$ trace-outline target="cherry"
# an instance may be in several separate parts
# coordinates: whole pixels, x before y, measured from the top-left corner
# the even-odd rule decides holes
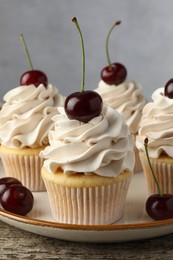
[[[154,219],[157,220],[161,220],[168,219],[173,217],[173,195],[171,194],[164,194],[162,195],[158,194],[154,194],[149,197],[148,198],[146,202],[146,210],[149,216]]]
[[[34,199],[32,194],[29,189],[28,189],[24,186],[16,184],[12,184],[5,190],[0,199],[1,204],[4,209],[8,211],[16,214],[23,215],[23,216],[30,212],[33,207],[33,205]]]
[[[48,81],[47,77],[44,72],[37,70],[30,70],[32,71],[27,71],[24,73],[23,74],[20,79],[20,84],[21,86],[26,85],[30,85],[32,84],[36,86],[34,87],[38,87],[41,83],[42,84],[46,87],[47,87]]]
[[[4,192],[10,185],[15,184],[22,185],[22,184],[18,179],[11,177],[4,177],[0,179],[0,198],[1,196]]]
[[[72,20],[75,24],[79,32],[82,48],[82,79],[81,88],[80,92],[75,92],[71,94],[66,98],[64,107],[67,115],[69,119],[75,119],[85,123],[89,121],[93,118],[100,115],[102,108],[103,103],[100,95],[94,91],[84,91],[85,79],[85,55],[84,44],[82,34],[78,23],[76,17],[73,17]]]
[[[173,195],[171,194],[163,194],[161,190],[157,179],[154,173],[150,160],[148,152],[148,138],[145,138],[144,143],[144,145],[148,162],[152,175],[156,184],[158,190],[158,194],[153,194],[149,196],[146,202],[146,211],[150,217],[154,219],[155,220],[162,220],[166,219],[173,218]]]
[[[166,84],[164,90],[164,95],[170,98],[171,99],[173,99],[173,79],[170,79]]]
[[[101,73],[101,77],[105,83],[107,83],[109,85],[118,85],[125,81],[127,75],[127,71],[125,67],[122,64],[118,63],[112,63],[111,65],[106,67],[102,69]]]
[[[106,40],[106,53],[108,62],[108,66],[104,67],[101,72],[101,77],[103,81],[109,85],[118,85],[122,83],[126,79],[127,75],[127,71],[125,67],[120,63],[111,63],[110,57],[109,54],[108,46],[110,35],[112,31],[117,25],[121,24],[121,21],[118,21],[114,23],[108,32],[108,34]]]
[[[87,122],[91,120],[93,118],[100,115],[102,108],[102,100],[99,94],[98,94],[94,91],[85,91],[81,92],[75,92],[68,96],[65,101],[65,111],[69,118],[72,119],[76,119],[83,122]]]
[[[48,79],[45,73],[39,70],[34,70],[33,67],[31,60],[26,43],[24,39],[23,33],[22,35],[21,33],[20,38],[23,44],[26,54],[28,62],[30,69],[30,70],[23,73],[20,79],[20,84],[21,86],[25,85],[25,86],[33,84],[36,88],[37,87],[41,84],[43,84],[46,88],[48,84]]]

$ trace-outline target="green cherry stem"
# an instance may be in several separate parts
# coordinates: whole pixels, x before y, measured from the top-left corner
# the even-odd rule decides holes
[[[28,64],[30,68],[30,70],[33,70],[33,67],[29,53],[25,40],[23,34],[21,34],[20,37],[21,41],[23,44],[26,54],[28,62]]]
[[[110,58],[108,46],[110,35],[112,31],[117,25],[121,24],[121,21],[118,21],[114,23],[109,30],[107,35],[106,42],[106,54],[109,66],[110,66],[111,69],[112,67]]]
[[[82,80],[81,85],[80,92],[83,92],[84,91],[85,81],[85,54],[84,43],[82,33],[80,28],[76,17],[73,17],[72,20],[75,24],[77,29],[78,29],[80,37],[81,44],[82,50]]]
[[[151,172],[157,187],[159,195],[162,196],[163,196],[163,194],[161,190],[157,179],[154,173],[151,163],[149,156],[148,149],[148,138],[145,138],[144,143],[145,150],[149,165]]]

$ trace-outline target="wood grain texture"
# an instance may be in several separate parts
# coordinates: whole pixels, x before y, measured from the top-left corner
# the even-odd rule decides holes
[[[58,239],[49,238],[33,234],[16,228],[8,225],[0,221],[0,260],[8,259],[12,260],[19,259],[33,260],[38,259],[56,259],[60,260],[65,259],[80,259],[78,260],[89,259],[105,259],[103,260],[110,259],[119,260],[126,259],[124,260],[133,259],[147,259],[158,260],[173,259],[173,234],[153,239],[129,242],[119,243],[102,244],[86,243],[81,243],[58,240]]]

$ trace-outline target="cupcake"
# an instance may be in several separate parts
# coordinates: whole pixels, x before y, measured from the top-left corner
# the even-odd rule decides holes
[[[64,107],[58,107],[58,113],[52,118],[55,128],[49,132],[49,146],[40,152],[40,157],[45,159],[42,169],[42,176],[47,190],[53,218],[58,222],[62,223],[91,225],[110,224],[119,220],[122,216],[128,189],[132,177],[132,173],[134,166],[134,154],[133,149],[134,145],[134,141],[124,120],[120,114],[107,106],[103,106],[103,102],[101,96],[94,91],[84,91],[85,81],[85,55],[83,39],[76,17],[72,19],[78,29],[81,41],[83,58],[82,67],[82,80],[80,92],[75,92],[68,96],[65,101]]]
[[[58,222],[73,224],[85,224],[89,225],[104,224],[110,224],[119,220],[122,216],[128,189],[132,176],[134,165],[134,154],[133,150],[134,144],[133,136],[130,133],[128,127],[120,114],[108,106],[104,106],[101,114],[93,118],[88,122],[82,122],[76,119],[69,119],[65,112],[63,107],[58,108],[59,113],[53,118],[55,129],[50,131],[49,136],[49,143],[51,144],[41,151],[40,156],[45,159],[42,171],[42,175],[48,194],[53,218]]]
[[[41,168],[43,164],[43,158],[39,158],[40,151],[48,145],[48,133],[53,127],[53,123],[51,119],[57,112],[57,106],[60,106],[64,104],[64,99],[59,92],[57,88],[49,84],[46,87],[42,84],[37,86],[33,85],[25,85],[17,87],[7,92],[4,98],[5,103],[4,103],[0,112],[0,141],[1,145],[0,150],[1,159],[7,176],[14,177],[18,179],[28,188],[32,191],[41,191],[45,190],[45,186],[41,176]]]
[[[108,63],[108,66],[104,67],[101,72],[101,79],[95,91],[100,94],[102,98],[104,103],[109,106],[121,113],[124,117],[129,128],[131,133],[136,137],[137,133],[138,133],[139,125],[142,113],[142,110],[146,102],[144,97],[142,93],[142,88],[139,84],[134,81],[127,79],[127,70],[123,64],[119,63],[111,63],[108,47],[109,38],[112,31],[117,25],[121,24],[121,21],[116,21],[110,29],[107,36],[106,41],[106,51]],[[141,164],[139,156],[138,151],[135,146],[135,156],[136,160],[134,172],[138,172],[142,170]]]
[[[140,152],[140,156],[144,172],[147,182],[148,190],[150,194],[157,193],[157,188],[155,183],[150,173],[149,167],[147,161],[144,145],[144,139],[147,137],[149,141],[148,146],[148,150],[152,166],[157,179],[160,185],[161,189],[163,193],[169,193],[173,194],[173,136],[173,93],[172,98],[167,88],[167,87],[171,89],[173,80],[168,82],[164,88],[160,88],[155,91],[152,95],[152,102],[150,102],[144,107],[140,126],[139,133],[136,140],[136,145]]]

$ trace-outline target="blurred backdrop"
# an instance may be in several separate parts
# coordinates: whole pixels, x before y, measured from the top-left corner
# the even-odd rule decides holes
[[[47,74],[50,83],[55,84],[60,90],[62,94],[67,95],[72,92],[80,90],[81,78],[81,47],[78,33],[75,26],[71,21],[72,15],[77,17],[82,31],[85,43],[86,59],[86,89],[95,89],[100,79],[100,70],[107,65],[105,46],[106,35],[111,25],[117,20],[122,20],[122,24],[113,31],[110,38],[109,50],[112,62],[120,62],[124,64],[128,71],[128,78],[135,80],[143,86],[143,92],[146,98],[150,100],[152,92],[157,88],[164,86],[167,81],[173,76],[173,17],[172,13],[173,5],[173,0],[152,0],[148,1],[144,0],[70,0],[0,0],[0,100],[2,100],[4,94],[10,89],[18,86],[20,77],[28,68],[27,60],[25,54],[20,38],[20,34],[23,33],[28,46],[32,61],[35,69],[43,70]]]

